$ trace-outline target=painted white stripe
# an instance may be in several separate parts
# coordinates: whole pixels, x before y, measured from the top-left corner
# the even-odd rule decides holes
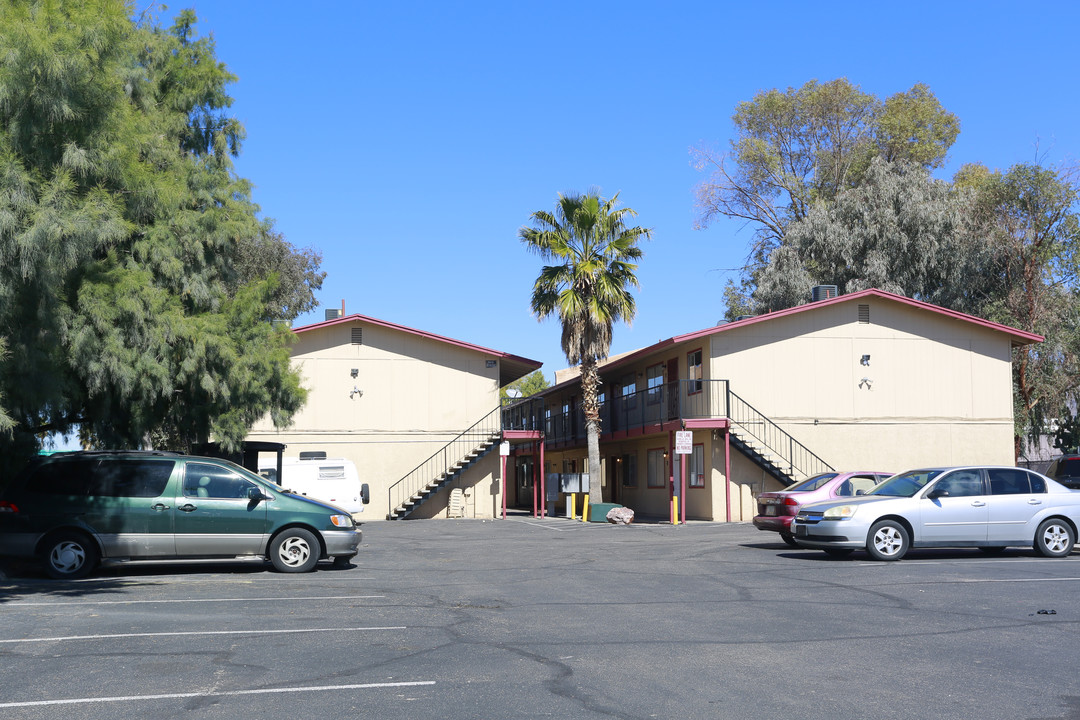
[[[406,630],[406,626],[390,626],[384,627],[324,628],[298,629],[244,630],[228,631],[194,631],[138,633],[104,634],[77,636],[63,636],[40,638],[14,639],[0,639],[0,643],[9,644],[18,643],[51,642],[82,640],[93,640],[123,638],[152,637],[197,636],[234,635],[288,634],[331,632],[340,632]]]
[[[283,693],[294,693],[324,691],[429,686],[436,685],[435,681],[414,681],[412,682],[377,683],[325,686],[314,686],[290,688],[274,688],[253,690],[219,691],[130,696],[121,696],[94,698],[82,698],[0,703],[0,708],[11,708],[41,706],[103,703],[148,700],[179,699],[203,697],[220,697]]]
[[[528,525],[561,532],[566,530],[569,528],[563,528],[557,527],[539,522],[535,522],[518,520],[512,520],[512,521],[520,524],[524,524]]]
[[[1060,578],[1028,578],[1006,579],[960,579],[935,581],[931,580],[906,583],[911,585],[928,584],[967,584],[990,583],[1017,583],[1040,582],[1049,582],[1080,581],[1080,577],[1064,577]]]
[[[331,600],[381,599],[386,596],[349,596],[273,597],[249,598],[212,598],[179,600],[175,599],[143,600],[91,601],[51,602],[15,602],[5,603],[3,607],[36,606],[52,606],[111,605],[150,604],[161,604],[176,603],[180,604],[218,602],[273,602],[296,601]]]

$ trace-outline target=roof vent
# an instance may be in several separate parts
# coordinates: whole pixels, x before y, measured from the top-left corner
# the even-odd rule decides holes
[[[341,310],[334,308],[332,309],[325,309],[325,321],[333,320],[337,319],[341,317]]]
[[[740,321],[756,317],[755,315],[740,315],[736,317],[736,321]]]
[[[305,451],[299,453],[299,460],[325,460],[327,456],[325,451]]]
[[[812,302],[816,302],[837,297],[838,293],[838,287],[835,285],[820,285],[812,287]]]

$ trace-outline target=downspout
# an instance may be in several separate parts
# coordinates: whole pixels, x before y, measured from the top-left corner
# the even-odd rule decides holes
[[[725,438],[725,484],[726,506],[726,521],[730,523],[732,521],[731,514],[731,502],[730,471],[731,467],[730,462],[730,427],[725,430],[724,436]]]

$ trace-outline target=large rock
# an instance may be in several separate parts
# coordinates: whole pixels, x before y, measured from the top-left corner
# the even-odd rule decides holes
[[[632,509],[625,507],[614,507],[607,513],[606,517],[609,522],[616,524],[629,524],[633,522],[634,516],[634,512]]]

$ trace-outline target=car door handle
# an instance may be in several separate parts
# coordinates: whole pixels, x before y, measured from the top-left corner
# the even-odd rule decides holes
[[[1043,501],[1036,499],[1030,499],[1026,502],[1030,505],[1041,505]]]
[[[151,506],[151,509],[160,512],[169,509],[169,506],[162,503],[158,503]]]
[[[974,501],[971,503],[973,507],[985,507],[986,503],[982,501]]]
[[[182,505],[178,507],[179,511],[188,512],[196,511],[197,507],[189,503],[188,504]]]

